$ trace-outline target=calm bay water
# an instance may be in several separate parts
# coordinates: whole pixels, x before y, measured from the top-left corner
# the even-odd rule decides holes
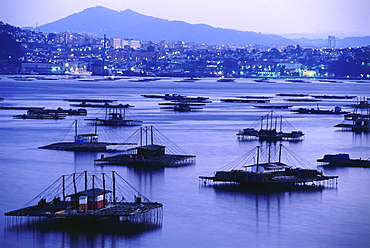
[[[115,99],[124,104],[128,103],[135,106],[129,111],[138,119],[144,121],[144,125],[153,125],[188,154],[197,155],[196,165],[151,171],[139,170],[123,166],[94,166],[94,160],[101,154],[45,150],[36,147],[59,141],[62,131],[76,119],[82,124],[85,118],[94,118],[103,114],[100,109],[88,109],[88,116],[68,117],[62,120],[20,120],[11,118],[17,114],[23,114],[25,110],[0,110],[0,149],[1,169],[0,192],[1,196],[0,211],[0,247],[7,247],[226,247],[370,247],[370,197],[368,191],[370,187],[370,168],[339,168],[323,169],[325,175],[339,175],[338,186],[321,189],[269,193],[253,192],[231,186],[203,186],[197,178],[201,175],[209,175],[258,145],[258,141],[239,142],[235,135],[239,129],[250,127],[261,115],[265,115],[270,110],[255,108],[253,103],[223,103],[219,99],[247,95],[272,96],[276,93],[293,93],[370,96],[370,84],[347,81],[343,83],[288,83],[282,80],[271,83],[257,83],[243,78],[234,83],[219,83],[212,79],[203,79],[194,83],[182,83],[167,79],[151,82],[131,82],[127,80],[95,82],[78,81],[73,79],[47,80],[38,80],[27,82],[17,81],[4,77],[0,81],[0,97],[5,97],[0,106],[28,106],[70,109],[69,103],[62,99],[71,98]],[[63,174],[85,171],[108,172],[115,170],[150,200],[164,203],[164,215],[162,228],[131,236],[68,233],[49,231],[8,229],[5,225],[4,213],[21,207],[36,196]],[[355,134],[332,127],[343,120],[343,116],[315,115],[302,115],[291,113],[288,108],[274,111],[282,115],[296,129],[305,132],[305,139],[300,142],[284,142],[285,146],[316,167],[317,158],[329,153],[348,153],[354,158],[368,158],[370,154],[370,134]],[[201,112],[179,113],[159,110],[158,99],[143,98],[140,94],[162,94],[167,93],[209,97],[213,102],[206,105]],[[109,135],[113,132],[121,137],[126,138],[135,131],[138,127],[119,127],[115,128],[101,127],[98,132]],[[356,100],[325,99],[318,104],[321,109],[330,109],[340,105],[345,110],[352,110],[343,106]],[[295,106],[291,109],[302,107],[316,107],[318,103],[293,102],[284,101],[285,97],[275,97],[270,102]]]

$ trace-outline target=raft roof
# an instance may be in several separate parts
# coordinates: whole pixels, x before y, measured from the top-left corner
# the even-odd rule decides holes
[[[71,197],[82,196],[82,195],[86,196],[91,197],[99,195],[107,194],[113,192],[110,190],[106,190],[98,188],[92,188],[94,189],[90,189],[78,192],[74,194],[67,195],[66,197]]]
[[[148,145],[137,147],[131,148],[127,150],[134,150],[141,149],[154,151],[162,148],[165,148],[166,146],[159,145],[153,144],[152,145]]]
[[[245,167],[249,167],[258,166],[262,167],[266,169],[272,170],[273,169],[278,170],[276,169],[293,168],[293,166],[285,164],[286,163],[276,162],[267,162],[269,163],[254,164],[243,166]]]

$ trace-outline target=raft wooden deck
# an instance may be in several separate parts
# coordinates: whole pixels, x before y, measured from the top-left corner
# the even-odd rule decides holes
[[[163,204],[150,201],[135,189],[117,173],[113,172],[111,177],[103,173],[92,173],[88,174],[86,171],[79,174],[63,175],[44,191],[28,203],[22,208],[11,211],[5,213],[7,228],[43,228],[49,230],[87,230],[103,232],[108,232],[131,233],[161,227],[163,215]]]

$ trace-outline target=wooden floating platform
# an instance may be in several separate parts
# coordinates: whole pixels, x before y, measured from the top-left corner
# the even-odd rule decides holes
[[[264,108],[279,109],[286,109],[294,106],[292,105],[257,105],[252,107],[259,108]]]
[[[270,100],[262,99],[244,99],[234,98],[230,98],[228,99],[220,99],[221,102],[225,102],[242,103],[265,103],[270,102]]]
[[[286,99],[282,99],[286,101],[301,102],[315,102],[322,101],[321,99],[307,98],[290,98]]]
[[[138,126],[142,125],[143,121],[137,120],[119,119],[112,119],[114,118],[108,119],[102,119],[97,118],[93,119],[84,119],[86,120],[93,121],[92,123],[97,125],[100,126]]]
[[[199,111],[203,109],[203,108],[199,106],[205,106],[206,104],[205,102],[179,101],[172,101],[170,102],[158,103],[158,105],[166,105],[166,107],[160,107],[160,109],[165,110],[172,110],[176,112],[182,112]]]
[[[203,97],[199,96],[195,97],[189,97],[184,95],[174,94],[169,94],[159,95],[153,94],[155,95],[140,95],[146,98],[158,98],[171,101],[181,101],[192,102],[211,103],[211,102],[208,97]]]
[[[290,176],[280,176],[276,177],[272,174],[251,173],[247,172],[227,171],[217,171],[215,176],[210,177],[202,176],[198,176],[203,182],[207,181],[220,182],[236,183],[255,188],[277,189],[286,187],[288,188],[296,186],[303,186],[310,185],[314,186],[315,183],[327,181],[337,179],[339,176],[325,176],[321,175],[307,176],[296,176],[294,173]],[[297,169],[295,172],[299,172]],[[312,172],[316,172],[313,169]]]
[[[44,115],[46,116],[52,114],[57,114],[76,115],[87,115],[87,110],[85,109],[63,109],[59,107],[60,108],[54,109],[45,109],[45,107],[10,107],[0,106],[0,109],[9,110],[28,110],[27,114],[23,115],[17,115],[17,117],[21,117],[26,119],[27,117],[32,118],[34,115],[39,114],[40,116]]]
[[[115,145],[115,143],[98,142],[92,143],[83,143],[81,144],[73,142],[61,142],[57,143],[54,143],[49,145],[38,147],[42,149],[61,150],[74,151],[95,152],[108,152],[110,151],[113,152],[117,150],[113,149],[108,149],[107,146],[111,145]]]
[[[123,165],[148,168],[149,167],[153,168],[154,167],[178,167],[186,165],[194,164],[196,155],[187,155],[169,154],[165,154],[158,156],[146,156],[146,157],[134,155],[126,154],[121,154],[113,156],[94,160],[96,165]],[[141,147],[144,148],[146,147]]]
[[[368,118],[364,118],[366,119],[358,119],[352,120],[352,124],[343,123],[343,122],[336,125],[333,127],[339,127],[343,130],[355,132],[359,132],[357,133],[363,132],[365,133],[370,132],[370,119]],[[344,121],[346,121],[345,119]]]
[[[350,154],[337,154],[333,155],[331,154],[327,154],[321,159],[317,159],[317,162],[321,162],[321,166],[331,166],[336,167],[334,166],[343,167],[370,167],[370,159],[365,160],[361,159],[351,159],[349,155]]]
[[[300,108],[295,110],[291,110],[291,112],[294,112],[300,114],[326,114],[335,115],[342,114],[346,114],[350,113],[346,111],[342,111],[340,107],[337,107],[332,110],[325,110],[317,108],[318,109],[310,108],[312,109],[304,108]]]
[[[64,119],[66,118],[66,114],[54,113],[41,113],[27,112],[27,114],[16,115],[12,117],[15,119]]]
[[[262,150],[260,150],[260,146],[256,146],[256,151],[252,149],[249,153],[234,161],[235,165],[231,163],[228,165],[234,168],[230,170],[216,171],[213,176],[198,176],[205,184],[209,181],[213,182],[234,183],[243,185],[252,188],[275,189],[291,188],[298,186],[305,186],[309,185],[314,186],[323,182],[332,182],[338,178],[338,176],[329,176],[323,175],[323,172],[315,169],[300,168],[295,166],[292,164],[290,165],[282,162],[282,149],[283,145],[279,145],[280,149],[273,152],[271,152],[271,145],[269,145],[267,154]],[[264,154],[265,162],[261,162],[262,158],[261,154]],[[298,164],[303,165],[302,161],[298,161]],[[250,165],[248,161],[253,161]],[[292,160],[290,156],[288,160]]]
[[[50,230],[81,231],[89,231],[109,233],[123,233],[132,234],[152,229],[161,227],[163,216],[163,204],[156,202],[152,202],[135,189],[124,179],[119,174],[112,172],[111,177],[105,173],[89,173],[87,171],[80,173],[74,173],[70,175],[63,175],[44,191],[28,203],[22,208],[4,213],[6,220],[6,228],[34,228]]]
[[[129,143],[107,142],[99,142],[99,137],[97,131],[97,125],[93,133],[78,133],[78,121],[76,120],[71,124],[75,126],[74,135],[74,142],[70,142],[64,141],[54,143],[44,146],[38,147],[43,149],[60,150],[74,151],[85,152],[112,152],[117,150],[115,149],[108,148],[108,146],[119,145],[136,145],[136,143]]]
[[[303,97],[308,96],[308,94],[294,93],[278,93],[274,95],[279,96],[284,96],[299,97]]]
[[[370,109],[370,102],[367,100],[362,100],[360,101],[356,104],[348,105],[348,106],[361,109]]]
[[[7,110],[42,110],[45,108],[43,107],[24,107],[8,106],[10,107],[6,106],[0,106],[0,109]]]
[[[358,97],[356,96],[350,96],[346,95],[342,96],[336,95],[310,95],[314,98],[327,99],[352,99]]]
[[[239,96],[236,98],[240,98],[253,99],[269,99],[274,97],[262,96]]]
[[[107,103],[101,104],[85,103],[82,103],[78,104],[70,104],[70,106],[81,107],[89,107],[106,108],[126,108],[133,107],[135,106],[127,104],[123,105],[123,104],[114,105]]]
[[[259,129],[252,127],[242,129],[236,134],[239,141],[240,140],[253,140],[257,139],[261,141],[299,141],[303,139],[304,133],[301,131],[297,131],[293,130],[289,132],[282,130],[283,118],[282,116],[279,116],[272,110],[267,114],[259,118],[261,124]]]
[[[148,126],[140,128],[129,137],[137,136],[139,140],[135,140],[139,146],[130,148],[123,151],[119,154],[113,156],[105,157],[103,154],[100,159],[95,159],[95,164],[100,165],[120,165],[147,168],[177,167],[194,164],[196,156],[194,155],[184,155],[176,145],[172,143],[160,132],[152,126]],[[154,143],[154,140],[167,141],[167,144]],[[171,154],[165,149],[172,149]],[[155,130],[156,135],[153,134]]]
[[[143,121],[137,120],[132,118],[128,118],[127,115],[130,114],[128,108],[133,106],[127,104],[125,105],[120,104],[118,105],[111,105],[105,104],[104,107],[105,111],[105,115],[104,118],[86,119],[84,120],[87,120],[94,121],[90,123],[92,124],[102,126],[137,126],[142,125]]]
[[[163,206],[159,203],[148,202],[150,203],[141,202],[137,203],[132,202],[124,203],[120,203],[113,205],[108,205],[103,208],[93,211],[89,211],[82,213],[78,210],[64,210],[70,207],[71,203],[66,201],[61,202],[50,202],[20,209],[11,211],[4,214],[6,216],[41,216],[55,218],[68,218],[82,216],[80,217],[97,216],[131,216],[136,214],[140,212],[144,212]]]
[[[63,99],[63,101],[74,102],[86,102],[103,103],[108,103],[117,102],[117,100],[113,100],[101,99]]]

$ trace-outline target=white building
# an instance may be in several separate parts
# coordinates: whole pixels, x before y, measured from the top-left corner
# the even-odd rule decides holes
[[[337,46],[337,40],[335,36],[328,36],[328,48],[331,49],[336,48]]]

